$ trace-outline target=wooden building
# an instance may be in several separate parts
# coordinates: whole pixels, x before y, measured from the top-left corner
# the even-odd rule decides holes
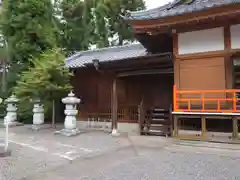
[[[134,35],[141,45],[134,45],[102,49],[95,51],[80,52],[68,60],[69,67],[74,68],[76,75],[73,81],[76,94],[82,98],[84,103],[82,104],[80,118],[85,118],[94,115],[98,116],[110,114],[113,122],[122,121],[139,123],[141,132],[148,132],[152,124],[158,125],[167,131],[172,128],[171,117],[171,107],[173,103],[174,128],[173,135],[177,137],[207,139],[212,138],[214,134],[207,134],[211,131],[228,131],[233,132],[233,138],[238,138],[238,118],[240,111],[238,107],[238,99],[240,78],[239,74],[240,58],[240,1],[234,0],[193,0],[189,1],[175,0],[174,2],[161,7],[150,10],[129,13],[122,18],[132,27]],[[184,136],[180,136],[179,125],[187,130],[195,130],[193,135],[189,135],[186,130]],[[79,62],[85,67],[80,69]]]
[[[81,98],[83,102],[79,107],[79,120],[88,120],[107,121],[113,119],[114,124],[116,127],[116,122],[121,123],[135,124],[138,128],[139,118],[139,106],[144,104],[144,111],[145,113],[140,116],[145,116],[147,110],[150,116],[151,110],[156,109],[168,112],[172,102],[173,73],[172,52],[171,54],[172,46],[167,47],[169,51],[152,53],[139,43],[130,45],[80,52],[71,57],[67,61],[67,66],[73,69],[75,74],[73,81],[74,90],[76,95]],[[168,134],[170,131],[168,117],[165,117],[167,121],[162,124],[167,124]],[[166,49],[163,42],[162,49]]]
[[[223,131],[233,131],[233,137],[237,139],[238,133],[238,122],[237,118],[239,115],[238,100],[237,96],[239,93],[239,77],[240,33],[240,1],[228,0],[195,0],[189,1],[177,0],[172,3],[156,9],[145,11],[129,13],[125,20],[131,25],[136,36],[143,44],[147,43],[146,37],[150,37],[155,38],[158,42],[162,40],[156,38],[161,34],[165,34],[167,36],[171,36],[173,44],[174,72],[174,90],[173,97],[174,111],[173,113],[175,121],[174,126],[174,135],[180,137],[189,138],[186,134],[182,135],[179,134],[179,124],[181,124],[181,128],[185,127],[190,124],[197,130],[190,138],[212,139],[213,135],[209,131],[220,131],[219,127],[222,127]],[[151,45],[157,46],[157,44]]]

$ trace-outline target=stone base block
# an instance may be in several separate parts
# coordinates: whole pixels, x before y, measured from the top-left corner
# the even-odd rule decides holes
[[[5,151],[4,147],[0,147],[0,157],[6,157],[11,156],[12,151],[10,150]]]
[[[76,128],[74,129],[63,129],[59,131],[56,131],[55,134],[58,134],[69,137],[71,136],[75,136],[80,134],[81,132]]]
[[[116,130],[118,129],[113,129],[111,133],[111,135],[115,137],[120,136],[120,133]]]
[[[19,126],[23,126],[25,124],[15,121],[11,122],[8,122],[8,127],[14,127]],[[6,127],[5,123],[4,126]]]
[[[49,124],[42,124],[40,125],[33,125],[30,127],[33,131],[37,131],[45,129],[49,129],[53,127]]]

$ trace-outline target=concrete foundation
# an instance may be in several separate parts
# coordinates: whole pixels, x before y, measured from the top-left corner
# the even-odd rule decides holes
[[[112,133],[111,126],[111,122],[100,122],[94,121],[96,122],[81,121],[77,121],[77,127],[80,129],[87,129],[87,128],[95,130],[102,130],[107,132]],[[139,135],[139,128],[138,123],[120,123],[122,122],[118,123],[118,127],[117,132],[121,134],[126,134],[126,133],[130,135]]]

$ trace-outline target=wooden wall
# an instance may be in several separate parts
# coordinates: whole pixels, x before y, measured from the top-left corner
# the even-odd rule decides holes
[[[146,75],[142,76],[137,76],[127,77],[125,80],[126,98],[128,101],[124,102],[129,104],[127,105],[131,105],[138,106],[143,98],[146,104],[146,105],[150,107],[154,107],[169,108],[169,106],[172,102],[172,96],[173,80],[173,76],[171,75]]]
[[[232,77],[232,61],[230,55],[231,46],[230,33],[231,35],[229,26],[227,27],[217,28],[177,34],[173,34],[174,54],[174,75],[175,79],[174,82],[177,86],[177,88],[184,90],[189,90],[224,89],[228,89],[233,88],[232,85],[233,78]],[[203,40],[199,40],[197,37],[201,35]],[[189,51],[188,46],[192,46]],[[207,48],[210,44],[211,48]]]
[[[170,104],[172,104],[172,98],[173,76],[169,75],[146,75],[142,76],[131,76],[117,79],[118,110],[118,116],[120,121],[129,122],[137,122],[138,114],[137,116],[138,107],[143,97],[148,107],[154,107],[169,108]],[[75,75],[72,82],[74,87],[75,94],[82,99],[82,103],[79,107],[79,119],[86,120],[89,116],[89,114],[100,113],[110,113],[111,109],[112,84],[115,77],[115,73],[110,73],[104,72],[100,73],[90,69],[82,69],[76,71]]]
[[[81,105],[79,107],[79,118],[83,119],[87,119],[89,113],[96,113],[100,111],[106,113],[108,113],[111,108],[111,95],[112,83],[114,76],[114,74],[108,73],[100,73],[98,72],[94,69],[80,69],[78,70],[77,70],[73,78],[72,84],[73,84],[76,96],[80,97],[82,101]]]

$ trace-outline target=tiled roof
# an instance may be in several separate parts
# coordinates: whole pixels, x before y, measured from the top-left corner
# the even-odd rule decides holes
[[[70,68],[77,68],[86,66],[87,64],[91,64],[94,59],[98,59],[100,63],[102,62],[106,62],[120,60],[126,59],[139,57],[147,55],[147,50],[140,44],[132,44],[130,45],[118,46],[93,50],[79,52],[72,56],[66,59],[66,66]]]
[[[153,9],[140,11],[132,12],[128,12],[128,14],[124,17],[122,17],[126,20],[150,20],[162,18],[166,17],[182,15],[186,13],[190,13],[195,12],[206,10],[210,8],[219,7],[232,4],[240,4],[240,0],[196,0],[188,1],[188,3],[185,3],[181,0],[175,0],[174,2],[164,5],[164,6]]]

